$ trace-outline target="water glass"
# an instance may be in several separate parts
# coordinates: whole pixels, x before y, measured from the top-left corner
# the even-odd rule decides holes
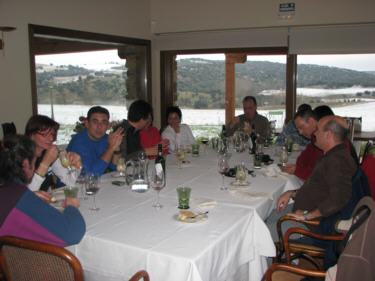
[[[189,187],[179,187],[177,188],[178,202],[178,208],[181,209],[189,209],[189,203],[191,191],[191,188]]]
[[[90,210],[97,211],[100,209],[96,204],[96,194],[99,190],[99,176],[92,174],[91,174],[87,176],[86,190],[86,194],[92,197],[93,198],[92,203],[92,204],[89,208]]]
[[[199,143],[194,143],[196,144],[192,144],[192,156],[194,157],[198,157],[199,155],[199,150],[200,148]]]
[[[64,192],[65,198],[77,198],[79,188],[77,187],[67,186],[64,188]]]

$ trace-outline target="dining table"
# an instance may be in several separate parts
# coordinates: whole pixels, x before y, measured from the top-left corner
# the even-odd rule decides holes
[[[113,281],[128,280],[137,271],[143,269],[148,272],[152,281],[203,281],[248,280],[259,281],[267,268],[267,257],[275,257],[275,247],[268,229],[264,222],[274,207],[277,199],[283,191],[288,176],[281,173],[270,173],[268,165],[256,170],[253,167],[253,156],[248,151],[240,152],[231,151],[230,168],[242,164],[252,173],[247,176],[246,185],[235,185],[235,179],[231,177],[223,178],[227,190],[221,190],[222,178],[218,171],[218,153],[211,148],[201,149],[198,158],[189,154],[183,164],[178,166],[176,157],[170,154],[166,158],[166,185],[160,192],[160,202],[163,207],[158,209],[152,207],[156,199],[156,191],[151,188],[145,193],[132,192],[128,185],[113,185],[113,181],[125,181],[114,172],[103,175],[100,180],[100,189],[95,198],[99,210],[93,211],[89,209],[93,198],[81,199],[80,210],[86,220],[87,232],[79,244],[67,248],[79,258],[83,268],[86,281]],[[205,212],[198,219],[187,222],[180,220],[176,187],[191,187],[190,210],[196,213]],[[275,149],[271,147],[264,151],[273,157]],[[149,168],[154,165],[153,160],[149,160]]]

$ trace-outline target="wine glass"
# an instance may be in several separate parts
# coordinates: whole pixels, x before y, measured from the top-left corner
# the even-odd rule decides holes
[[[182,168],[182,164],[185,160],[186,154],[185,156],[185,151],[183,147],[184,146],[177,146],[176,149],[176,157],[178,161],[178,167],[181,168]]]
[[[118,172],[118,174],[120,177],[125,176],[126,168],[125,164],[125,160],[124,157],[119,157],[118,161],[117,162],[116,168]]]
[[[96,194],[99,190],[99,176],[93,174],[89,174],[87,177],[86,190],[86,194],[92,197],[93,198],[91,206],[90,205],[89,210],[96,211],[97,211],[100,209],[96,204]]]
[[[76,183],[80,185],[80,195],[79,199],[87,200],[86,192],[85,191],[85,187],[87,180],[87,174],[84,168],[82,168],[80,173],[78,177],[77,178]]]
[[[205,137],[202,137],[201,142],[203,145],[203,151],[206,155],[207,153],[207,146],[209,142],[209,138]]]
[[[227,186],[226,188],[224,182],[225,175],[229,170],[229,165],[227,157],[223,156],[221,157],[219,157],[218,164],[218,171],[222,176],[222,185],[220,189],[223,190],[227,190]]]
[[[152,171],[150,179],[150,184],[153,189],[157,192],[157,198],[156,202],[152,205],[155,209],[160,209],[164,206],[160,204],[159,197],[160,190],[163,189],[165,181],[165,178],[163,168],[161,164],[162,163],[156,163],[154,168]]]
[[[283,146],[282,149],[280,156],[280,162],[282,167],[285,167],[288,161],[288,154],[287,150],[285,146]]]

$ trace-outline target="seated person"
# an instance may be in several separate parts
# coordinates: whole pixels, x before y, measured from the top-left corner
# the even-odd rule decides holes
[[[89,109],[85,123],[85,129],[79,133],[73,136],[67,148],[67,151],[71,151],[80,155],[83,167],[87,173],[92,173],[98,175],[102,174],[108,169],[113,170],[117,169],[113,163],[117,163],[117,158],[116,151],[119,151],[119,147],[123,136],[123,129],[119,128],[108,135],[106,132],[109,128],[109,113],[107,109],[99,106],[95,106]]]
[[[276,205],[277,212],[274,211],[267,220],[272,236],[276,241],[276,223],[279,217],[292,211],[290,215],[299,220],[309,220],[322,217],[327,217],[341,210],[348,202],[351,197],[352,191],[352,178],[358,168],[354,160],[347,151],[347,149],[344,143],[347,137],[348,129],[346,122],[343,118],[336,116],[326,116],[319,121],[315,132],[316,142],[316,146],[320,148],[323,153],[312,174],[304,183],[299,190],[292,190],[284,192],[279,198]],[[290,199],[295,199],[294,204],[288,205]]]
[[[63,167],[58,157],[59,152],[55,144],[57,132],[59,128],[59,124],[47,116],[41,115],[34,115],[27,122],[25,130],[25,135],[31,139],[36,145],[35,153],[36,159],[35,172],[31,182],[27,185],[32,191],[43,190],[48,190],[49,186],[54,186],[54,174],[63,184],[70,185],[75,184],[76,176],[77,175],[69,173],[68,169]],[[81,167],[81,163],[80,156],[75,153],[68,153],[67,156],[71,165],[79,170]],[[41,196],[43,193],[39,193]]]
[[[79,243],[85,233],[86,226],[83,218],[78,209],[79,205],[79,201],[75,198],[67,198],[65,202],[65,209],[61,212],[41,199],[28,189],[27,185],[34,175],[35,155],[35,145],[32,140],[25,136],[14,135],[4,139],[3,146],[0,150],[0,236],[12,236],[51,244],[63,247]]]
[[[174,152],[177,146],[188,146],[194,144],[196,141],[190,128],[187,124],[181,124],[182,116],[182,112],[178,106],[172,106],[167,108],[167,121],[168,125],[162,133],[162,137],[169,140],[169,151],[170,153]]]
[[[325,116],[334,115],[334,113],[330,107],[326,105],[322,105],[315,107],[314,110],[313,110],[317,118],[317,120],[319,120]]]
[[[241,129],[245,129],[245,131],[248,126],[251,130],[255,130],[256,134],[259,134],[264,140],[269,136],[270,130],[269,122],[267,118],[257,113],[257,102],[254,96],[246,96],[243,100],[243,108],[244,114],[235,117],[233,121],[228,124],[227,129],[227,136],[233,136],[234,132]]]
[[[315,145],[315,136],[314,134],[317,129],[318,120],[315,114],[311,109],[306,108],[305,110],[301,110],[296,113],[294,120],[296,126],[300,134],[311,141],[299,155],[295,164],[288,164],[281,169],[286,173],[293,174],[303,181],[307,180],[310,176],[315,166],[317,161],[324,153]]]
[[[161,140],[156,144],[150,147],[143,148],[141,144],[140,132],[148,126],[152,120],[152,108],[150,104],[143,100],[138,100],[133,102],[130,106],[128,110],[128,120],[123,120],[119,126],[122,128],[125,134],[122,139],[121,146],[120,144],[121,153],[126,159],[137,158],[140,151],[144,151],[148,157],[157,156],[157,144],[159,143],[163,144],[163,149],[168,145],[168,141],[164,140]]]
[[[301,146],[306,146],[310,141],[310,139],[300,134],[299,133],[297,128],[296,127],[294,120],[290,120],[287,124],[285,124],[282,131],[278,136],[276,140],[276,143],[280,145],[284,145],[286,140],[289,138],[295,143]],[[297,112],[298,112],[302,110],[310,109],[311,110],[312,109],[310,105],[306,104],[302,104],[298,107]]]

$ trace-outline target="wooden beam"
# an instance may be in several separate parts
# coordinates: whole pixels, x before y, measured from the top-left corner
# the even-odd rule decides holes
[[[226,53],[225,56],[226,57],[225,64],[225,124],[231,122],[235,115],[235,63],[245,63],[247,59],[247,53]]]
[[[288,121],[293,119],[294,113],[296,109],[296,99],[297,69],[297,55],[293,55],[289,54],[288,56],[287,54],[286,85],[286,118],[285,122],[289,122]]]

